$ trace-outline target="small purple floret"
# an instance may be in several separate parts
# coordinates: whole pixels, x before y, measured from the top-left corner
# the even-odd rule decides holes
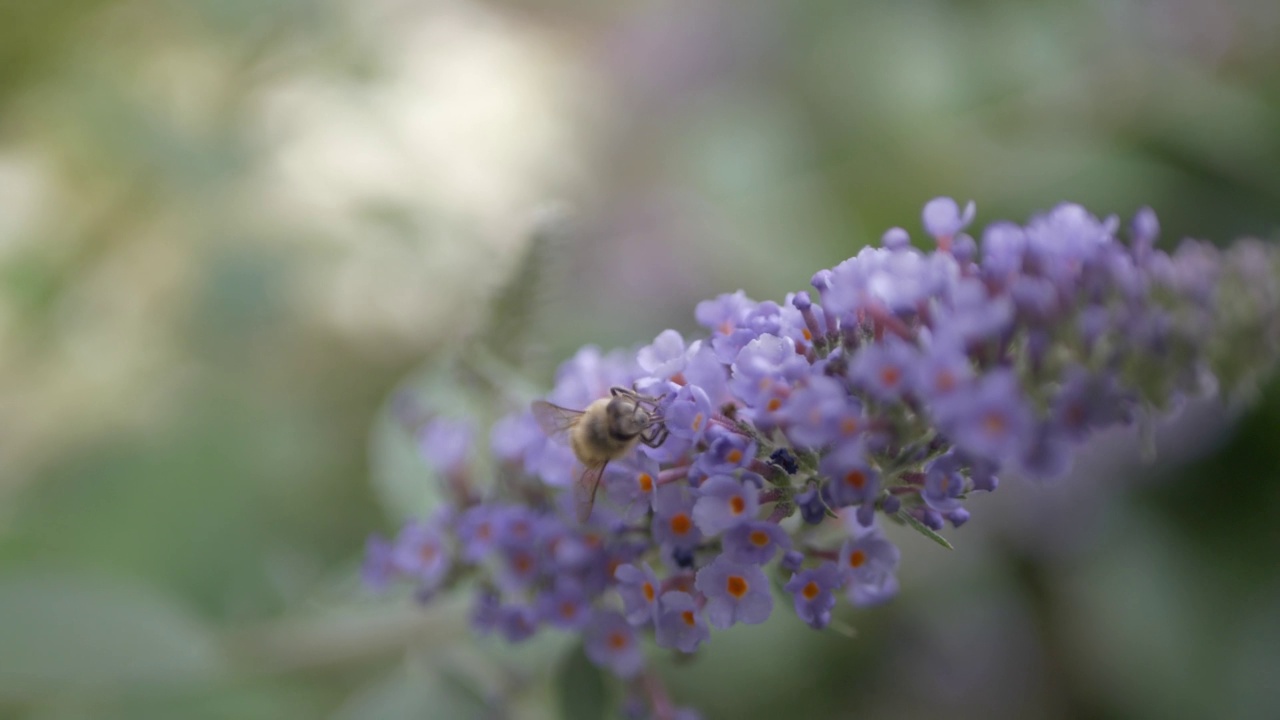
[[[835,601],[834,591],[843,585],[845,578],[833,562],[825,562],[814,568],[801,571],[793,575],[791,579],[785,586],[785,591],[792,593],[795,611],[801,619],[815,629],[823,629],[829,624]]]
[[[672,591],[662,595],[656,620],[656,642],[660,647],[671,648],[687,653],[693,653],[701,643],[710,638],[710,632],[693,597],[685,592]]]
[[[735,563],[722,555],[698,571],[695,583],[698,590],[707,598],[706,614],[711,626],[721,629],[726,629],[735,623],[756,624],[764,622],[772,612],[773,599],[766,576],[759,566]]]

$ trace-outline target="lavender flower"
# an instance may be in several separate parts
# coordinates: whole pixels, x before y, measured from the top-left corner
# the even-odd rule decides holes
[[[660,584],[653,570],[646,562],[638,567],[630,564],[619,566],[614,575],[618,581],[618,592],[624,604],[626,620],[634,625],[642,625],[653,619]]]
[[[702,533],[696,525],[693,516],[694,500],[691,488],[673,484],[660,488],[655,497],[655,512],[652,525],[653,538],[658,542],[670,547],[685,549],[691,549],[701,541]]]
[[[718,475],[705,480],[698,490],[698,498],[693,507],[693,518],[698,528],[707,536],[717,535],[746,521],[755,515],[758,509],[758,491],[752,486],[746,485],[732,476]]]
[[[1254,387],[1280,356],[1280,251],[1252,240],[1223,249],[1187,240],[1171,253],[1156,247],[1159,220],[1145,207],[1133,219],[1128,243],[1116,236],[1121,223],[1066,203],[1021,225],[1001,221],[969,236],[975,206],[940,197],[926,204],[920,220],[937,249],[917,250],[906,230],[894,227],[873,247],[811,277],[813,290],[759,303],[738,292],[699,303],[694,316],[709,336],[688,338],[669,330],[634,352],[582,349],[558,369],[548,402],[583,409],[618,386],[655,396],[651,410],[669,436],[609,463],[596,511],[585,528],[574,520],[572,489],[582,464],[568,445],[542,434],[529,411],[514,412],[495,423],[489,443],[501,475],[496,482],[480,482],[469,424],[437,418],[419,434],[425,460],[449,479],[452,503],[428,520],[408,522],[393,542],[371,536],[361,574],[373,590],[402,579],[416,584],[424,601],[469,578],[477,583],[471,626],[517,643],[548,626],[582,634],[589,659],[624,679],[636,678],[643,668],[642,636],[652,634],[660,647],[692,653],[709,640],[709,628],[764,622],[773,610],[770,577],[785,584],[798,617],[817,630],[828,626],[840,590],[855,607],[883,602],[898,592],[899,551],[878,529],[884,521],[907,525],[932,537],[970,521],[969,503],[998,488],[1000,476],[1061,478],[1087,437],[1218,389],[1239,396]]]
[[[502,605],[497,611],[496,628],[505,640],[510,643],[517,643],[531,638],[538,630],[537,614],[533,608],[527,605],[519,604]]]
[[[701,441],[707,430],[712,415],[711,402],[707,392],[697,385],[685,385],[677,391],[664,413],[665,425],[673,436],[687,440],[692,443]]]
[[[561,582],[557,588],[540,594],[535,604],[537,616],[544,623],[562,630],[580,630],[591,617],[590,608],[586,594],[576,582]]]
[[[825,562],[814,568],[795,573],[785,586],[785,590],[793,595],[795,611],[801,619],[815,629],[821,630],[830,623],[831,613],[836,601],[834,591],[844,584],[845,579],[834,563]]]
[[[597,665],[607,668],[621,678],[630,678],[639,673],[643,666],[644,659],[639,640],[631,626],[619,614],[611,612],[601,612],[593,620],[587,628],[584,635],[586,653],[588,658]]]
[[[850,601],[857,606],[866,606],[878,603],[896,594],[898,586],[894,573],[900,561],[900,551],[875,529],[864,532],[859,538],[847,540],[839,551],[839,567],[846,581]]]
[[[396,570],[403,575],[416,579],[422,587],[433,587],[442,579],[451,567],[449,537],[443,529],[436,527],[433,523],[415,522],[406,525],[396,539],[391,551],[392,561]]]
[[[979,457],[989,458],[998,462],[1016,461],[1027,449],[1033,433],[1033,414],[1023,397],[1016,377],[1010,370],[994,369],[974,383],[939,400],[935,407],[939,427],[963,450]]]
[[[365,557],[361,570],[361,579],[365,586],[376,592],[380,592],[386,589],[395,577],[396,569],[392,542],[377,534],[370,536],[366,543]]]
[[[700,644],[708,640],[711,632],[702,618],[696,602],[692,596],[684,592],[674,591],[664,593],[660,600],[660,608],[657,615],[655,637],[657,643],[660,647],[673,648],[685,653],[693,653]]]
[[[722,556],[703,567],[697,574],[695,586],[707,599],[706,611],[709,622],[715,627],[725,629],[737,622],[756,624],[764,622],[772,612],[773,600],[764,572],[758,566],[735,563]]]
[[[735,563],[761,565],[768,563],[780,549],[784,551],[790,548],[791,544],[790,536],[776,524],[765,521],[750,521],[736,526],[726,533],[722,541],[725,558]]]
[[[437,418],[429,422],[419,433],[419,449],[425,461],[442,475],[453,475],[468,468],[468,458],[474,443],[474,430],[469,423],[441,418]]]
[[[714,426],[708,433],[710,440],[708,450],[700,454],[696,461],[701,471],[708,475],[729,474],[743,467],[756,455],[756,443],[750,438],[723,428],[722,426]]]

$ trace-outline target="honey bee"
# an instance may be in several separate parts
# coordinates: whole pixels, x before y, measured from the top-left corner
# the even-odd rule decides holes
[[[541,429],[550,437],[567,435],[573,452],[584,468],[575,485],[575,508],[579,522],[586,522],[592,510],[598,486],[608,462],[624,457],[640,443],[657,448],[667,439],[668,432],[658,407],[661,398],[641,394],[631,389],[616,386],[611,388],[609,397],[597,399],[582,411],[565,408],[543,401],[535,401],[532,405],[532,412]]]

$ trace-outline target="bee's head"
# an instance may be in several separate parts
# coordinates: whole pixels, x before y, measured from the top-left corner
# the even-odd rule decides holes
[[[639,404],[634,398],[624,395],[613,397],[606,408],[610,426],[620,434],[628,437],[638,435],[650,425],[651,419],[648,411]]]

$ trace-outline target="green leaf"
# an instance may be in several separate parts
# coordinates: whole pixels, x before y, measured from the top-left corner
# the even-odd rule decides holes
[[[358,691],[332,716],[332,720],[419,720],[423,718],[448,718],[452,720],[467,720],[491,717],[492,713],[472,694],[468,692],[456,682],[443,676],[439,670],[417,663],[409,663],[392,675]]]
[[[952,550],[954,549],[950,542],[936,532],[926,526],[905,510],[900,510],[895,516],[900,520],[936,543],[947,549]]]
[[[221,674],[226,667],[212,633],[164,596],[138,585],[104,576],[46,572],[22,572],[0,577],[0,697],[25,697],[45,693],[121,687],[176,685],[208,680]]]
[[[556,681],[556,686],[562,718],[566,720],[600,720],[606,716],[610,708],[609,692],[602,671],[587,658],[584,647],[579,643],[566,657],[562,663]]]
[[[521,368],[529,365],[532,342],[544,328],[548,311],[556,296],[570,281],[570,265],[567,260],[567,239],[572,232],[571,220],[565,208],[550,207],[536,220],[523,255],[491,304],[488,322],[480,340],[497,361],[509,367]]]

